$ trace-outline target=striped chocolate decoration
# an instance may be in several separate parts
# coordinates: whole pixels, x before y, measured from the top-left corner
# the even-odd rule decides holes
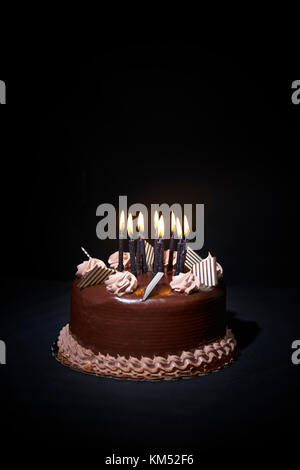
[[[209,287],[216,286],[218,283],[217,271],[216,262],[216,257],[212,257],[210,254],[207,258],[198,263],[194,264],[192,268],[193,274],[199,278],[202,285]]]
[[[145,247],[146,261],[148,268],[149,272],[153,270],[154,256],[154,249],[152,245],[146,241],[145,242]]]
[[[78,285],[80,289],[90,286],[98,285],[99,284],[103,283],[106,278],[110,275],[116,272],[114,269],[112,269],[104,267],[96,266],[88,275],[86,278],[82,279],[82,280]]]
[[[188,269],[192,270],[194,264],[200,263],[202,260],[202,258],[194,251],[191,248],[187,247],[186,256],[185,265]]]

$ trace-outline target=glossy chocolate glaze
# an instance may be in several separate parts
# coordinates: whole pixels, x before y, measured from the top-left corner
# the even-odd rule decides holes
[[[132,294],[127,294],[121,297],[108,293],[104,285],[89,287],[80,290],[78,286],[79,279],[73,282],[71,302],[70,332],[80,345],[91,350],[96,353],[108,354],[114,356],[122,355],[128,358],[132,356],[139,358],[143,356],[151,357],[156,356],[166,357],[170,354],[179,354],[183,351],[192,351],[202,345],[218,340],[224,336],[226,331],[225,287],[222,279],[217,286],[204,291],[193,293],[189,295],[172,291],[169,285],[171,279],[170,275],[165,274],[149,298],[144,303],[142,300],[144,289],[152,279],[151,272],[138,275],[138,289]]]

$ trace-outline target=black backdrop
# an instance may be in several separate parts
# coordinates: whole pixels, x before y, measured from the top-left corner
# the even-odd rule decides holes
[[[93,444],[105,447],[105,435],[111,448],[134,447],[135,438],[147,451],[157,442],[166,447],[176,446],[180,437],[176,433],[181,420],[186,437],[192,435],[192,441],[182,441],[183,451],[190,444],[197,447],[199,434],[204,446],[213,444],[210,435],[215,436],[217,445],[231,445],[231,435],[237,445],[282,444],[287,429],[296,440],[299,387],[299,375],[290,360],[290,345],[299,335],[298,296],[283,287],[299,286],[297,210],[298,176],[295,162],[298,153],[300,108],[291,103],[291,82],[298,77],[290,67],[295,57],[290,48],[281,51],[263,44],[227,43],[223,41],[215,47],[194,42],[130,43],[120,42],[101,45],[94,56],[65,48],[22,55],[7,62],[8,66],[0,77],[6,81],[8,106],[1,108],[1,174],[2,256],[3,269],[1,286],[5,300],[0,336],[8,342],[9,363],[0,372],[7,389],[7,423],[14,440],[18,429],[24,442],[33,438],[51,446]],[[116,205],[121,194],[128,195],[128,203],[141,202],[147,205],[158,202],[205,203],[205,243],[201,255],[211,251],[224,267],[231,308],[237,312],[237,336],[244,349],[239,362],[224,375],[215,374],[204,382],[191,382],[187,386],[164,384],[158,389],[148,384],[112,383],[108,380],[99,381],[55,367],[48,348],[59,329],[67,321],[70,284],[52,281],[71,281],[78,263],[82,261],[81,244],[93,255],[105,260],[116,247],[116,241],[101,241],[96,238],[96,207],[105,201]],[[172,408],[179,404],[185,404],[177,415]],[[63,442],[56,439],[58,429]],[[224,420],[226,433],[219,425]],[[255,284],[257,290],[246,290]]]
[[[72,55],[68,50],[50,51],[42,56],[22,58],[30,72],[8,81],[8,100],[15,109],[12,113],[8,106],[2,117],[2,140],[7,143],[6,165],[3,174],[3,215],[6,221],[2,235],[8,275],[15,274],[15,265],[7,261],[16,256],[20,261],[17,272],[21,276],[45,279],[72,279],[76,265],[82,260],[81,244],[96,257],[105,258],[116,248],[116,241],[102,242],[96,238],[96,207],[103,202],[117,204],[119,195],[128,194],[128,203],[141,202],[147,205],[158,202],[205,203],[205,243],[201,253],[204,257],[210,250],[225,267],[227,282],[235,284],[286,285],[296,284],[298,279],[297,263],[291,263],[290,254],[296,255],[297,236],[294,206],[297,195],[296,175],[292,168],[297,154],[299,110],[291,101],[291,80],[282,78],[283,60],[279,53],[257,45],[220,44],[216,49],[177,41],[165,43],[120,43],[102,47],[97,56]],[[8,180],[11,186],[8,191],[5,184]]]

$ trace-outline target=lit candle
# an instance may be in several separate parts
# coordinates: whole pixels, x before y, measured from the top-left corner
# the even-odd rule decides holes
[[[158,239],[157,241],[158,234],[159,218],[158,211],[155,211],[154,218],[154,222],[155,236],[156,238],[154,242],[154,257],[153,274],[156,274],[158,271],[158,261],[159,263],[158,254]]]
[[[122,272],[124,269],[123,259],[124,243],[123,239],[125,226],[125,216],[124,211],[122,211],[120,216],[119,225],[119,262],[117,270]],[[121,237],[122,235],[122,239]]]
[[[164,242],[163,238],[164,234],[164,220],[162,215],[159,220],[158,235],[159,239],[157,243],[159,247],[158,252],[159,259],[158,266],[158,272],[164,272]]]
[[[138,218],[138,220],[137,227],[140,234],[138,241],[137,252],[139,246],[139,259],[137,256],[137,272],[139,269],[141,263],[142,266],[142,270],[144,274],[148,271],[148,267],[146,261],[145,245],[144,234],[144,216],[142,212],[140,212]]]
[[[177,245],[177,259],[176,264],[175,275],[177,275],[181,272],[180,270],[181,252],[183,247],[182,230],[181,224],[178,217],[177,216],[176,222],[176,226],[177,236],[179,239],[179,241]]]
[[[139,272],[140,268],[140,260],[141,262],[140,257],[141,257],[140,240],[140,235],[138,239],[137,238],[136,253],[136,267],[137,273]]]
[[[130,259],[131,267],[131,271],[133,275],[137,276],[135,260],[135,240],[132,238],[133,234],[133,223],[132,214],[130,213],[128,217],[127,226],[127,231],[130,238],[129,243]]]
[[[158,234],[159,218],[159,215],[157,209],[154,214],[154,221],[155,235],[157,238]]]
[[[174,251],[176,247],[176,243],[174,238],[174,234],[176,226],[175,216],[173,211],[172,210],[171,217],[171,233],[169,249],[169,257],[168,262],[167,271],[172,271],[173,267],[173,261]]]
[[[184,215],[184,239],[181,253],[180,266],[180,272],[184,272],[184,268],[186,256],[186,242],[187,236],[189,233],[190,232],[188,220],[186,215]]]

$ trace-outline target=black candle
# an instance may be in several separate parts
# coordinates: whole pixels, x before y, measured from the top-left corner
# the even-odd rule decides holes
[[[186,256],[186,241],[183,241],[182,245],[180,261],[180,272],[182,273],[184,272],[184,268]]]
[[[135,260],[135,241],[136,240],[132,239],[130,240],[129,241],[129,247],[130,255],[131,271],[134,276],[137,276],[137,274]]]
[[[154,275],[158,272],[159,256],[159,249],[158,240],[154,240],[154,258],[153,275]]]
[[[140,238],[140,248],[142,264],[142,272],[145,273],[148,271],[148,267],[146,261],[145,246],[145,242],[143,238]]]
[[[131,271],[133,275],[137,276],[136,266],[135,261],[135,241],[134,239],[130,239],[129,242],[130,261],[131,265]],[[132,237],[133,235],[133,223],[132,214],[130,213],[128,217],[127,228],[127,230],[129,237]]]
[[[164,272],[164,243],[163,239],[158,240],[159,252],[158,259],[159,257],[158,268],[158,272]]]
[[[140,210],[138,218],[137,227],[137,228],[139,232],[139,237],[137,241],[137,253],[136,257],[137,269],[137,273],[141,268],[143,273],[147,272],[148,269],[146,263],[145,246],[143,237],[144,231],[144,216],[142,212]]]
[[[188,220],[186,215],[184,215],[184,239],[182,248],[181,252],[180,265],[180,272],[184,273],[185,263],[187,248],[187,244],[186,239],[187,241],[187,236],[190,232]]]
[[[122,272],[124,270],[123,257],[123,253],[124,243],[123,238],[120,238],[121,235],[124,235],[125,223],[125,216],[124,211],[122,211],[120,216],[119,225],[119,261],[117,270]]]
[[[153,273],[153,277],[158,271],[158,263],[159,261],[158,256],[159,256],[158,249],[159,251],[158,241],[156,238],[154,241],[154,256]],[[158,211],[155,211],[154,218],[154,222],[155,236],[158,237],[159,223],[159,216]]]
[[[179,219],[177,216],[176,223],[176,227],[177,235],[179,238],[180,239],[177,245],[177,259],[176,264],[175,275],[177,275],[182,271],[180,270],[181,264],[181,256],[183,248],[183,244],[182,231],[181,224]]]
[[[173,262],[174,252],[176,247],[176,243],[173,234],[172,234],[170,239],[169,252],[169,256],[167,269],[168,271],[172,271],[173,267]]]
[[[140,236],[137,241],[136,256],[136,269],[138,273],[140,269],[140,255],[141,257],[140,248]]]
[[[164,230],[164,220],[162,214],[158,221],[157,228],[157,235],[159,238],[155,245],[154,260],[154,268],[153,275],[154,275],[158,272],[164,272],[164,244],[163,240]],[[158,215],[156,211],[157,216],[158,218]]]
[[[174,238],[174,233],[176,226],[175,216],[173,211],[172,210],[171,217],[171,234],[169,248],[169,257],[168,262],[167,271],[172,271],[173,269],[173,260],[174,252],[176,248],[176,244]]]
[[[180,272],[180,271],[181,253],[183,245],[182,241],[180,240],[177,245],[177,258],[175,272],[175,276],[179,274]]]
[[[123,239],[119,239],[119,261],[117,270],[122,272],[124,270],[123,257]]]

